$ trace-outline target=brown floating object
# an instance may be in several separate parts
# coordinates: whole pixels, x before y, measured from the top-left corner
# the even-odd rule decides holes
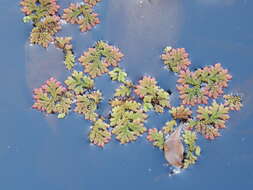
[[[166,159],[170,165],[180,168],[183,167],[184,150],[184,146],[183,146],[180,133],[183,127],[183,124],[179,124],[181,125],[167,138],[166,139],[164,145],[164,154]]]

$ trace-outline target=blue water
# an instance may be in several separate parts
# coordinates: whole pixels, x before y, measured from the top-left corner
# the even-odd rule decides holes
[[[173,91],[173,104],[177,102],[175,87],[176,76],[165,70],[159,57],[163,48],[168,45],[176,47],[185,47],[190,54],[192,62],[191,69],[220,62],[224,67],[229,69],[234,78],[226,92],[240,92],[244,98],[244,108],[239,112],[232,113],[231,118],[227,124],[228,128],[222,132],[223,136],[214,141],[207,141],[200,138],[199,142],[203,150],[202,154],[197,164],[180,174],[169,177],[168,172],[162,152],[154,148],[142,136],[136,142],[121,146],[115,139],[102,149],[89,144],[87,139],[90,123],[77,114],[70,114],[65,120],[58,120],[53,116],[45,116],[39,112],[31,109],[32,102],[32,89],[38,86],[49,77],[53,76],[62,81],[69,73],[63,68],[63,54],[52,46],[46,50],[37,46],[30,46],[28,40],[32,25],[22,23],[23,16],[20,12],[17,0],[0,0],[0,21],[1,25],[0,34],[1,41],[0,48],[1,61],[0,80],[1,89],[0,98],[0,189],[7,190],[109,190],[132,190],[203,189],[207,190],[216,189],[252,189],[253,167],[253,128],[252,124],[253,106],[253,77],[252,73],[253,47],[253,27],[252,23],[253,13],[253,0],[194,0],[190,1],[176,0],[142,0],[143,4],[138,0],[103,0],[96,8],[102,22],[92,32],[80,33],[78,27],[74,25],[64,25],[59,35],[72,35],[75,54],[79,57],[85,49],[91,46],[98,40],[104,40],[119,47],[125,55],[121,65],[128,73],[130,78],[135,82],[144,74],[148,74],[157,78],[161,87]],[[112,92],[118,85],[105,76],[96,80],[97,88],[101,89],[107,101],[112,96]],[[162,127],[168,118],[168,114],[160,115],[151,113],[147,127]],[[109,108],[104,102],[99,113],[108,114]],[[59,0],[60,4],[65,8],[71,0]]]

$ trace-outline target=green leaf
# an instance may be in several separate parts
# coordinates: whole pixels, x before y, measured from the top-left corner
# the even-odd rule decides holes
[[[71,3],[69,7],[66,9],[64,9],[64,13],[62,17],[65,20],[69,23],[74,24],[79,24],[80,26],[80,30],[83,32],[90,30],[96,25],[100,23],[100,21],[97,14],[93,12],[93,10],[91,6],[87,4],[75,3]]]
[[[64,63],[67,69],[70,70],[73,68],[75,61],[75,57],[72,51],[67,51],[65,57],[65,62]]]
[[[201,152],[201,148],[198,146],[196,146],[195,150],[195,154],[198,156],[200,156]]]
[[[130,96],[131,92],[131,89],[128,87],[124,85],[122,85],[117,89],[116,90],[116,91],[114,95],[115,96],[122,96],[122,97],[126,96]]]
[[[169,93],[164,90],[157,85],[157,82],[154,77],[153,79],[152,77],[144,76],[142,80],[140,80],[138,85],[136,87],[135,91],[136,95],[143,99],[144,105],[144,110],[147,111],[152,109],[156,112],[163,112],[165,107],[170,107],[170,100]]]
[[[99,76],[105,73],[109,72],[108,66],[118,66],[119,62],[123,56],[123,55],[119,50],[118,48],[109,45],[102,41],[98,41],[93,48],[89,48],[87,52],[84,52],[82,56],[79,59],[80,63],[84,66],[84,72],[88,73],[92,78],[98,77]]]
[[[105,123],[102,119],[98,119],[93,125],[89,134],[89,138],[91,143],[95,144],[101,147],[105,147],[103,146],[110,141],[111,137],[111,132],[108,130],[109,126],[109,125]]]
[[[147,139],[149,140],[147,141],[153,142],[153,145],[157,147],[162,150],[163,150],[164,146],[164,142],[165,142],[164,136],[162,132],[163,131],[159,131],[155,128],[151,129],[149,129]]]
[[[121,69],[118,67],[113,70],[109,72],[109,74],[112,80],[116,80],[120,82],[125,83],[126,81],[127,73],[126,73]]]
[[[57,113],[59,114],[58,117],[62,117],[64,114],[64,116],[68,113],[72,103],[72,94],[68,92],[66,88],[62,86],[60,82],[53,78],[49,78],[40,88],[34,89],[34,96],[35,103],[33,104],[33,108],[48,113],[48,114]]]
[[[79,72],[74,70],[71,76],[68,77],[66,81],[65,79],[65,83],[68,87],[68,89],[72,90],[77,94],[81,94],[94,87],[94,81],[89,77],[84,75],[83,72]]]
[[[144,123],[147,117],[147,116],[143,111],[141,108],[141,104],[140,104],[133,100],[128,100],[122,101],[124,100],[113,99],[115,100],[111,101],[111,105],[113,106],[110,120],[110,124],[113,128],[112,133],[116,135],[116,139],[117,139],[123,144],[137,139],[137,137],[144,133],[147,129],[144,127]]]
[[[57,118],[61,119],[65,118],[66,114],[64,113],[60,113],[62,114],[58,114]]]
[[[102,95],[99,91],[95,91],[88,94],[82,95],[78,95],[77,98],[76,107],[74,111],[80,114],[84,115],[85,119],[93,121],[97,121],[96,120],[98,116],[96,112],[95,111],[97,110],[97,106],[100,102],[102,99]]]

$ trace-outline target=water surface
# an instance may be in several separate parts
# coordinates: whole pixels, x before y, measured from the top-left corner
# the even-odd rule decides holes
[[[46,190],[76,190],[107,189],[135,190],[144,189],[148,190],[183,189],[228,189],[232,190],[252,188],[253,131],[252,127],[253,99],[253,78],[252,74],[253,46],[252,8],[253,2],[248,0],[194,0],[190,1],[176,0],[104,0],[95,8],[103,21],[92,32],[80,33],[77,25],[64,25],[59,35],[63,36],[68,35],[73,36],[74,51],[78,57],[98,40],[104,40],[119,47],[125,55],[121,65],[129,74],[130,78],[135,82],[143,75],[147,74],[156,77],[161,87],[171,90],[176,96],[175,87],[176,76],[165,70],[159,57],[163,48],[168,45],[176,47],[185,47],[190,54],[193,63],[191,68],[196,68],[220,62],[224,67],[229,69],[234,78],[226,92],[239,92],[243,94],[245,107],[239,112],[231,114],[231,118],[227,124],[228,128],[222,132],[223,136],[215,141],[210,142],[202,139],[199,142],[203,151],[198,163],[179,175],[169,177],[168,172],[162,152],[154,148],[146,141],[144,136],[133,143],[121,146],[115,139],[102,150],[88,143],[87,138],[90,122],[86,121],[79,115],[71,114],[64,120],[58,120],[53,116],[45,116],[39,112],[31,109],[32,101],[32,88],[37,87],[51,75],[62,81],[69,73],[63,68],[63,54],[52,46],[46,50],[37,46],[30,46],[28,40],[32,25],[22,23],[22,15],[19,10],[18,0],[1,0],[0,4],[1,42],[1,66],[0,83],[2,88],[0,96],[1,105],[0,110],[0,189],[13,190],[27,189]],[[112,90],[118,87],[117,83],[111,82],[108,77],[102,77],[96,80],[96,86],[102,91],[107,101],[112,95]],[[147,127],[162,127],[168,118],[167,114],[161,115],[151,113]],[[104,114],[108,113],[109,107],[103,102],[100,112]],[[65,8],[72,0],[59,0],[60,4]],[[173,103],[178,103],[175,95]]]

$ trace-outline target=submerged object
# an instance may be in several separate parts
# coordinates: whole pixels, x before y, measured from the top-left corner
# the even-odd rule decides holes
[[[184,147],[180,135],[182,129],[184,125],[182,124],[180,124],[180,125],[172,134],[167,137],[166,138],[164,145],[164,155],[169,164],[176,167],[180,168],[183,167],[184,151]]]

